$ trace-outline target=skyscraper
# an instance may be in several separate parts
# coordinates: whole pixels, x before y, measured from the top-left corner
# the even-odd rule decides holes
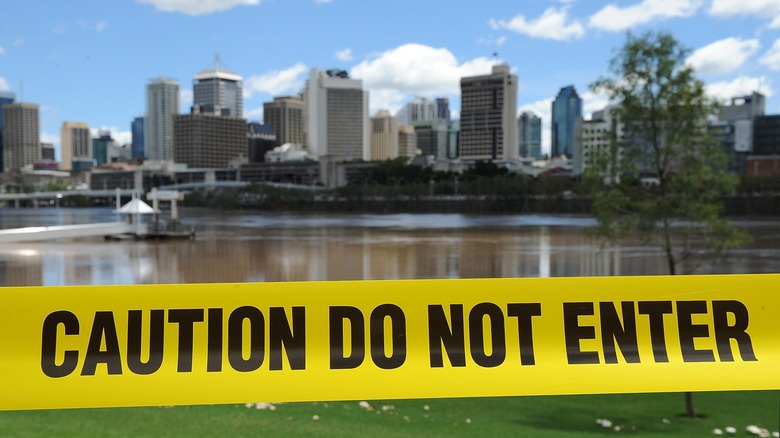
[[[397,120],[387,110],[379,110],[371,120],[371,160],[383,160],[397,158],[399,155],[399,133]]]
[[[131,146],[132,154],[132,158],[145,158],[145,148],[144,123],[145,117],[135,117],[131,125],[132,141],[132,148]]]
[[[518,157],[517,122],[517,77],[511,74],[508,64],[493,65],[492,74],[488,75],[462,78],[461,83],[460,153],[460,158],[479,160],[511,159]]]
[[[556,99],[552,102],[551,145],[551,155],[554,157],[564,155],[569,158],[573,158],[574,148],[574,125],[578,117],[582,117],[582,100],[577,93],[574,86],[568,86],[560,89]]]
[[[107,130],[101,130],[98,135],[98,137],[92,139],[92,152],[93,150],[92,158],[94,159],[97,166],[108,163],[110,160],[110,151],[115,147],[114,140],[111,135],[111,132]]]
[[[3,120],[3,150],[5,170],[18,170],[39,160],[41,156],[39,108],[38,104],[24,103],[10,103],[2,106]]]
[[[173,116],[175,133],[174,154],[175,162],[184,164],[192,168],[226,168],[233,161],[242,159],[248,161],[247,125],[245,119],[236,117],[225,117],[212,114],[194,113]]]
[[[271,126],[276,137],[275,143],[278,146],[289,143],[304,145],[305,141],[304,130],[304,103],[300,96],[282,96],[280,97],[274,97],[273,101],[264,103],[264,124]]]
[[[243,80],[241,76],[221,66],[220,59],[217,55],[213,69],[205,69],[193,77],[193,107],[201,107],[197,112],[226,116],[243,117]]]
[[[413,100],[402,107],[395,116],[401,125],[414,125],[420,123],[428,123],[439,118],[439,113],[438,98],[435,102],[425,97],[415,96]],[[448,102],[447,104],[447,112],[448,110]]]
[[[521,114],[518,118],[519,150],[522,157],[531,157],[535,159],[541,159],[541,140],[542,132],[541,130],[542,120],[532,112],[526,111]]]
[[[326,72],[313,68],[307,81],[305,100],[308,150],[310,154],[319,158],[329,156],[341,160],[370,160],[370,142],[368,108],[369,104],[368,91],[363,91],[362,80],[350,79],[346,72],[339,70],[330,70]]]
[[[61,169],[65,171],[72,171],[72,164],[74,159],[92,159],[92,148],[91,137],[88,125],[82,122],[63,122],[61,126],[60,136],[61,150],[61,161],[62,159]]]
[[[436,98],[437,114],[436,115],[438,119],[449,121],[451,116],[449,106],[449,99],[445,97],[440,98]]]
[[[161,77],[150,82],[147,86],[147,108],[145,120],[144,133],[147,159],[155,160],[173,160],[173,116],[178,113],[179,105],[179,83],[175,80]]]
[[[8,92],[0,92],[0,172],[2,172],[4,168],[3,155],[3,128],[2,107],[7,104],[14,103],[15,99],[15,94]]]

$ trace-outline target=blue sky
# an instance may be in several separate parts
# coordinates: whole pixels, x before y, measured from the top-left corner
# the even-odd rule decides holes
[[[522,1],[352,0],[2,0],[0,7],[0,91],[15,91],[18,100],[40,104],[42,139],[57,144],[62,121],[84,121],[94,128],[110,128],[118,139],[129,142],[130,121],[145,111],[145,88],[148,80],[162,75],[178,79],[182,90],[182,113],[191,105],[191,80],[196,73],[210,66],[219,52],[224,66],[245,77],[245,115],[251,120],[262,121],[262,104],[274,96],[299,92],[310,68],[343,68],[362,80],[370,93],[371,113],[384,107],[394,112],[415,95],[450,97],[455,114],[459,108],[459,77],[488,73],[495,53],[519,76],[518,107],[532,110],[543,116],[545,126],[549,126],[549,103],[561,86],[573,84],[583,98],[586,115],[607,103],[603,97],[589,91],[588,84],[607,73],[608,61],[625,40],[626,31],[668,30],[692,51],[689,60],[714,96],[721,98],[748,93],[759,88],[768,96],[767,113],[780,113],[780,25],[780,0],[526,0]]]

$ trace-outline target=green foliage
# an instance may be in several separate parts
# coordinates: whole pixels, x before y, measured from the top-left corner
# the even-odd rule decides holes
[[[401,437],[416,436],[457,437],[492,436],[566,437],[631,436],[654,437],[703,436],[712,435],[712,429],[733,426],[743,434],[746,426],[751,424],[776,430],[778,391],[754,391],[750,392],[714,392],[701,394],[700,402],[704,418],[694,421],[676,416],[668,407],[679,394],[634,394],[402,400],[385,401],[371,400],[372,410],[361,408],[357,401],[277,404],[275,410],[260,410],[242,405],[231,405],[17,411],[0,411],[0,436],[19,437],[33,436],[82,437],[102,436],[113,437],[258,437],[306,436],[329,437]],[[609,419],[621,432],[597,424],[596,419]]]
[[[706,119],[717,112],[717,104],[706,95],[703,82],[695,77],[691,68],[683,65],[688,51],[670,34],[649,32],[639,37],[629,35],[626,43],[610,63],[612,77],[600,79],[590,86],[596,91],[605,92],[616,105],[613,111],[623,129],[612,128],[612,147],[588,172],[585,178],[593,194],[592,210],[598,221],[598,233],[610,239],[618,239],[635,234],[645,243],[660,245],[667,257],[670,275],[677,273],[677,264],[689,258],[693,246],[702,244],[715,251],[721,251],[747,243],[748,236],[721,218],[723,197],[734,193],[739,183],[737,178],[726,171],[726,156],[710,137],[706,128]]]

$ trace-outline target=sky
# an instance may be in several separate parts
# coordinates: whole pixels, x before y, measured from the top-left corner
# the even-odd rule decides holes
[[[550,103],[561,87],[573,84],[582,98],[585,118],[608,103],[606,98],[588,88],[596,79],[609,75],[609,62],[626,40],[627,32],[639,35],[648,31],[669,31],[691,52],[687,60],[712,96],[724,100],[759,90],[767,96],[767,114],[780,114],[780,0],[489,0],[396,0],[392,2],[373,0],[2,0],[0,7],[0,91],[16,92],[17,100],[41,105],[41,141],[55,143],[59,155],[59,132],[62,121],[85,121],[94,129],[110,129],[118,141],[129,143],[131,119],[144,114],[147,82],[162,75],[180,81],[181,112],[187,113],[192,102],[192,76],[212,66],[218,53],[223,66],[244,77],[244,117],[261,122],[263,101],[300,92],[311,68],[346,70],[370,91],[370,114],[382,109],[396,111],[415,96],[449,97],[455,118],[460,111],[459,78],[489,73],[496,60],[507,63],[519,78],[518,111],[532,110],[543,118],[543,149],[549,151]]]

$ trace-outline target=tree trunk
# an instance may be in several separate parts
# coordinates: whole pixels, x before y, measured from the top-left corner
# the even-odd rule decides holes
[[[685,401],[686,415],[690,418],[696,418],[696,412],[693,401],[693,393],[691,392],[686,392],[685,395]]]

